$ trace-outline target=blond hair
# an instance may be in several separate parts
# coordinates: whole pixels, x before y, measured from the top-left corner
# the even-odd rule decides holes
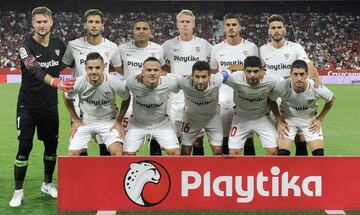
[[[177,22],[180,18],[180,16],[185,15],[191,16],[192,17],[194,22],[195,22],[195,17],[194,13],[190,10],[184,9],[185,10],[181,10],[177,15],[176,18]]]

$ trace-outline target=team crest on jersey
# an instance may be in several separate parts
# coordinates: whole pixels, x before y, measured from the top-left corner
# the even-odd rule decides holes
[[[25,59],[27,56],[28,58],[28,56],[27,52],[25,48],[21,47],[19,50],[19,52],[21,59]]]
[[[55,53],[58,57],[60,54],[60,50],[59,49],[55,49]]]
[[[112,93],[113,92],[109,91],[104,93],[104,97],[108,99],[111,99],[112,95]]]
[[[292,55],[288,53],[287,53],[285,53],[284,56],[287,61],[290,57]]]
[[[246,56],[247,57],[249,53],[249,51],[248,50],[244,50],[243,52],[244,56]]]
[[[201,51],[201,47],[195,47],[196,51],[199,52]]]
[[[159,96],[161,100],[162,101],[166,100],[168,98],[168,94],[166,93],[160,93]]]
[[[176,80],[177,76],[174,74],[169,74],[169,77],[174,80]]]
[[[109,51],[105,51],[105,53],[104,51],[105,57],[110,58],[111,54]]]

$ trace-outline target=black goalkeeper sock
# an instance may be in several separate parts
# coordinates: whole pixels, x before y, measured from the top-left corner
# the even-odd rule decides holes
[[[244,148],[244,155],[256,155],[254,145],[253,138],[248,138],[245,143]]]
[[[306,141],[301,142],[297,141],[295,141],[296,151],[296,156],[308,156],[307,145]]]
[[[57,157],[53,155],[44,155],[43,159],[44,167],[44,182],[47,183],[51,183],[52,181],[53,172],[54,172],[56,164],[56,159]]]
[[[27,170],[28,164],[28,160],[23,161],[17,160],[15,161],[14,170],[15,188],[16,190],[21,189],[23,188],[23,184]]]
[[[153,156],[160,156],[162,155],[162,151],[160,146],[158,142],[156,140],[152,139],[150,142],[150,155]]]

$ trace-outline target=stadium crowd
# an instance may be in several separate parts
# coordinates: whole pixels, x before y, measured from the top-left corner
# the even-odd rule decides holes
[[[310,58],[314,61],[317,68],[322,69],[336,68],[341,69],[360,69],[359,59],[360,33],[360,16],[349,13],[331,13],[327,14],[317,13],[292,13],[290,14],[281,14],[288,20],[287,37],[289,40],[298,42],[303,45]],[[155,15],[148,13],[143,13],[129,12],[127,13],[105,13],[106,18],[104,36],[117,44],[122,43],[130,39],[132,35],[132,27],[136,19],[143,16],[152,21],[153,27],[153,41],[161,44],[165,41],[175,36],[177,33],[175,22],[175,14],[162,12]],[[19,67],[19,63],[17,57],[16,48],[23,39],[32,34],[30,19],[30,13],[21,13],[14,11],[0,11],[1,18],[0,23],[0,45],[1,67]],[[56,12],[54,16],[55,23],[53,31],[54,36],[61,38],[65,43],[83,35],[82,18],[82,12]],[[260,46],[266,43],[268,38],[266,20],[270,13],[262,13],[260,14],[239,14],[242,21],[242,36]],[[223,40],[223,21],[215,18],[210,12],[205,14],[197,14],[196,35],[206,39],[213,45]]]

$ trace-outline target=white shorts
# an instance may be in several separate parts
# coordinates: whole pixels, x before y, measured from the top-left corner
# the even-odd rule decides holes
[[[184,111],[184,107],[185,103],[183,102],[169,102],[168,105],[168,113],[170,117],[171,123],[178,137],[181,135],[181,125]]]
[[[79,97],[77,96],[76,95],[75,100],[73,100],[74,107],[75,111],[78,116],[78,117],[82,118],[82,112],[79,105]],[[94,139],[96,143],[100,144],[104,144],[104,143],[101,138],[100,136],[96,135],[95,135]],[[73,120],[71,117],[71,122],[72,124]]]
[[[291,118],[285,119],[285,120],[289,127],[289,131],[287,136],[286,134],[286,137],[292,140],[294,140],[295,136],[300,133],[304,135],[306,141],[323,140],[323,133],[321,128],[320,127],[320,131],[315,133],[309,131],[310,124],[313,119],[315,119],[316,118],[309,119],[299,118],[293,117]]]
[[[178,139],[173,129],[169,119],[167,119],[155,126],[145,126],[133,120],[130,120],[127,132],[125,136],[123,148],[125,152],[137,152],[142,144],[144,143],[145,138],[154,139],[159,143],[162,148],[166,149],[170,149],[179,148],[179,144]]]
[[[223,130],[221,122],[221,118],[220,113],[218,113],[212,117],[205,121],[200,121],[195,119],[193,115],[188,114],[184,113],[183,122],[182,121],[181,140],[182,144],[188,146],[193,146],[194,143],[199,134],[202,134],[202,130],[204,129],[206,134],[207,134],[209,141],[210,144],[216,146],[220,146],[222,145],[223,135]]]
[[[230,133],[229,144],[229,149],[239,149],[243,148],[246,140],[252,132],[256,133],[260,139],[263,148],[272,148],[277,147],[277,132],[275,126],[272,124],[267,116],[264,116],[260,118],[251,120],[238,117],[237,115],[234,115],[232,124],[232,128]]]
[[[114,125],[114,121],[110,121],[106,122],[100,122],[92,123],[80,126],[76,131],[72,133],[70,137],[70,141],[69,150],[78,150],[83,149],[88,147],[88,144],[92,138],[96,135],[100,138],[107,148],[112,144],[116,142],[123,143],[123,141],[120,137],[116,129],[112,129],[110,132],[110,128]]]
[[[229,108],[221,106],[220,111],[221,119],[223,130],[223,137],[229,137],[233,116],[233,108]]]

